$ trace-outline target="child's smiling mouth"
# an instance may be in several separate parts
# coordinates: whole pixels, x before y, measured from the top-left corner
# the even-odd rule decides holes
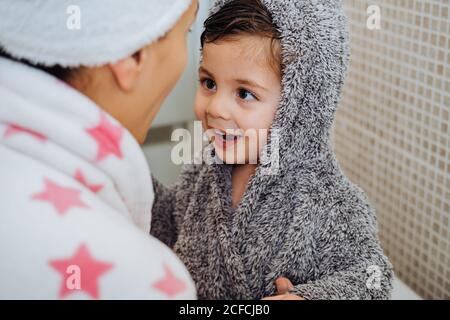
[[[225,130],[212,127],[208,126],[208,130],[212,133],[211,137],[214,137],[214,143],[217,147],[225,149],[227,149],[235,145],[242,137],[242,130],[238,129],[227,129]]]

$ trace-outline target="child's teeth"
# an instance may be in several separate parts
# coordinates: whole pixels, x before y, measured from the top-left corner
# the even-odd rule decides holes
[[[223,132],[223,131],[216,129],[215,131],[216,135],[221,137],[223,141],[231,141],[235,140],[240,137],[239,136],[229,133],[228,134]]]

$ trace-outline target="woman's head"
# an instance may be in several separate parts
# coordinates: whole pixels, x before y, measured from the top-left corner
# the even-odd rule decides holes
[[[174,87],[181,75],[187,63],[187,47],[186,38],[190,28],[195,19],[198,8],[198,0],[192,0],[190,7],[182,16],[170,31],[157,41],[141,49],[132,55],[113,63],[96,68],[87,68],[83,70],[83,74],[90,83],[86,86],[81,76],[78,81],[74,80],[71,84],[97,102],[102,108],[113,116],[132,133],[139,143],[144,142],[151,124],[159,111],[163,102]]]
[[[202,122],[209,135],[213,137],[216,151],[219,157],[226,163],[256,163],[260,152],[267,139],[267,131],[270,127],[279,103],[281,88],[281,56],[279,42],[279,33],[273,23],[269,13],[260,0],[231,0],[205,21],[205,29],[201,38],[203,56],[199,70],[200,85],[197,92],[195,107],[196,115]],[[224,137],[225,132],[229,134]]]
[[[0,32],[0,46],[4,46],[4,50],[0,50],[0,55],[29,65],[42,70],[62,80],[89,97],[98,105],[114,117],[131,132],[138,142],[143,143],[151,123],[158,112],[162,103],[173,88],[181,75],[187,63],[186,36],[195,18],[198,7],[198,0],[173,0],[161,2],[157,0],[142,0],[131,6],[130,12],[123,12],[124,16],[123,23],[115,21],[113,14],[119,8],[128,6],[119,0],[110,2],[114,10],[109,10],[101,4],[88,0],[79,2],[82,19],[81,30],[69,30],[61,29],[47,38],[56,37],[49,44],[49,48],[37,48],[33,53],[23,48],[29,48],[28,40],[35,29],[39,29],[42,18],[25,24],[29,30],[24,33],[13,19],[1,19],[0,25],[10,32]],[[59,27],[59,11],[65,13],[65,9],[58,10],[58,5],[52,6],[42,3],[41,11],[49,19],[49,23]],[[110,37],[105,34],[104,27],[110,31],[114,29],[111,25],[116,25],[117,32]],[[23,4],[24,9],[32,11],[34,5],[30,0],[30,4]],[[99,20],[103,13],[111,15],[107,22]],[[96,42],[97,37],[100,41],[109,41],[103,45]],[[90,34],[82,32],[89,25]],[[16,38],[10,40],[13,33],[17,33]],[[45,37],[37,33],[36,38]],[[61,48],[54,44],[61,43]],[[127,51],[135,53],[122,54]],[[133,15],[136,19],[129,20]],[[51,11],[56,8],[56,12]]]

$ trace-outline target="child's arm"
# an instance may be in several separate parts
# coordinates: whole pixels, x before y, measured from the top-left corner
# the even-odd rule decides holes
[[[152,177],[155,197],[152,209],[151,229],[150,233],[168,246],[172,248],[177,238],[177,230],[174,216],[177,184],[170,188],[166,187],[154,177]]]
[[[317,219],[322,222],[318,224],[316,248],[317,255],[316,280],[301,284],[297,284],[290,292],[307,299],[388,299],[391,293],[393,273],[391,265],[383,253],[378,241],[376,224],[374,212],[368,206],[363,206],[356,212],[341,206],[333,209],[324,219]]]

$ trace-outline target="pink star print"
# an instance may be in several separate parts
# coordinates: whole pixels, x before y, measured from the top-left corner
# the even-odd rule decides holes
[[[93,128],[87,129],[88,134],[94,139],[97,144],[98,148],[97,150],[96,161],[100,161],[109,156],[110,155],[116,155],[119,159],[123,157],[120,145],[121,140],[123,133],[123,127],[113,125],[108,119],[104,113],[101,113],[100,118],[100,122],[97,126]]]
[[[59,214],[63,215],[67,211],[72,208],[76,207],[81,208],[88,208],[86,204],[81,201],[80,196],[80,191],[76,189],[61,186],[50,180],[45,177],[45,190],[39,193],[33,195],[32,198],[34,200],[46,201],[53,205]]]
[[[175,296],[183,291],[184,291],[186,286],[184,282],[176,277],[171,270],[167,265],[164,265],[164,271],[165,273],[163,278],[155,283],[153,285],[154,288],[164,293],[168,296],[171,297]]]
[[[21,133],[27,134],[40,141],[44,142],[48,139],[44,135],[35,131],[21,126],[16,124],[10,124],[7,128],[4,134],[4,137],[7,138],[13,135]]]
[[[60,288],[59,297],[62,298],[71,293],[78,291],[83,291],[95,299],[99,299],[99,277],[112,268],[113,264],[97,260],[91,255],[86,245],[82,244],[71,258],[54,260],[50,260],[49,263],[51,267],[60,273],[63,277]],[[79,268],[79,280],[80,284],[79,288],[73,288],[69,286],[69,277],[74,276],[70,271],[72,266],[75,266]]]
[[[82,171],[78,169],[75,173],[75,179],[92,191],[94,193],[96,193],[100,191],[103,187],[103,185],[101,184],[91,184],[87,182],[85,177]]]

